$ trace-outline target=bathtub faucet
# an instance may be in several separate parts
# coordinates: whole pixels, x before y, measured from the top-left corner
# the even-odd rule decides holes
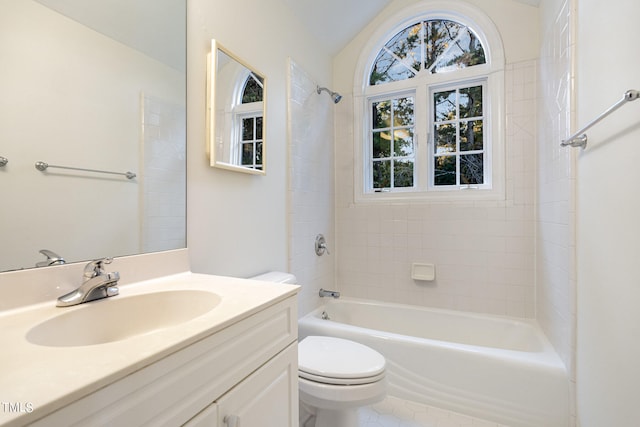
[[[339,298],[340,296],[340,292],[336,291],[326,290],[321,288],[319,292],[319,296],[322,297],[328,297]]]

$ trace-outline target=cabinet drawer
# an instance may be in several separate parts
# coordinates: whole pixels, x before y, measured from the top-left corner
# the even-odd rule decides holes
[[[297,314],[296,297],[292,296],[263,310],[155,363],[144,368],[37,421],[33,425],[39,427],[117,425],[135,426],[139,425],[172,426],[183,424],[290,344],[297,340]]]

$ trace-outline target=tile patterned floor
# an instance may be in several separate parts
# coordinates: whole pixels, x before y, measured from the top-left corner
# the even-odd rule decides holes
[[[359,412],[359,427],[509,427],[498,423],[483,420],[441,409],[399,399],[389,396],[383,402],[363,408]]]
[[[501,424],[475,418],[450,411],[403,400],[389,396],[382,402],[359,409],[359,427],[510,427]],[[300,427],[314,427],[314,417],[309,418],[302,407]]]

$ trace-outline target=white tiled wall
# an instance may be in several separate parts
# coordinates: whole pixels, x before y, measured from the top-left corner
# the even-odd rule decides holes
[[[141,169],[143,173],[140,179],[142,192],[141,248],[143,252],[167,250],[186,246],[185,226],[186,220],[186,207],[184,201],[186,197],[186,173],[185,112],[184,108],[150,96],[143,96],[143,144]]]
[[[346,98],[338,107],[336,134],[336,152],[338,265],[337,275],[338,287],[345,295],[428,306],[524,317],[535,317],[534,259],[535,255],[535,229],[534,206],[535,197],[536,61],[508,65],[506,72],[507,85],[506,174],[506,200],[498,202],[402,203],[379,205],[353,204],[353,136],[353,101]],[[436,280],[432,282],[416,282],[411,279],[410,272],[412,262],[434,263],[436,267]]]
[[[559,147],[560,141],[571,133],[572,120],[575,114],[571,97],[572,78],[572,50],[574,42],[571,23],[572,13],[570,0],[556,2],[556,10],[549,14],[549,22],[542,23],[548,30],[544,32],[540,63],[538,153],[537,260],[537,319],[568,368],[571,378],[575,381],[574,355],[575,349],[576,286],[575,261],[575,215],[576,211],[575,188],[575,149]]]
[[[334,186],[333,113],[334,105],[327,93],[317,94],[316,84],[310,75],[292,60],[290,59],[288,108],[289,120],[289,210],[290,244],[289,263],[290,271],[296,275],[302,288],[299,295],[299,314],[306,314],[319,304],[318,291],[321,287],[332,289],[334,285],[334,271],[336,247],[334,227]],[[330,254],[317,256],[314,249],[316,234],[324,234]]]

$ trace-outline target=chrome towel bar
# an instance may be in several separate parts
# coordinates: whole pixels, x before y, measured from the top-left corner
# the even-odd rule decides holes
[[[636,90],[627,90],[624,94],[622,98],[608,109],[602,113],[595,119],[588,123],[588,124],[568,138],[562,141],[560,145],[563,147],[568,146],[586,148],[587,140],[587,135],[584,133],[590,128],[629,101],[634,101],[640,97],[640,92]]]
[[[124,173],[92,169],[72,167],[46,164],[48,163],[40,161],[35,163],[35,168],[40,171],[44,171],[48,168],[55,168],[72,170],[83,171],[108,174],[123,175],[128,179],[132,179],[136,177],[136,174],[128,171]]]

